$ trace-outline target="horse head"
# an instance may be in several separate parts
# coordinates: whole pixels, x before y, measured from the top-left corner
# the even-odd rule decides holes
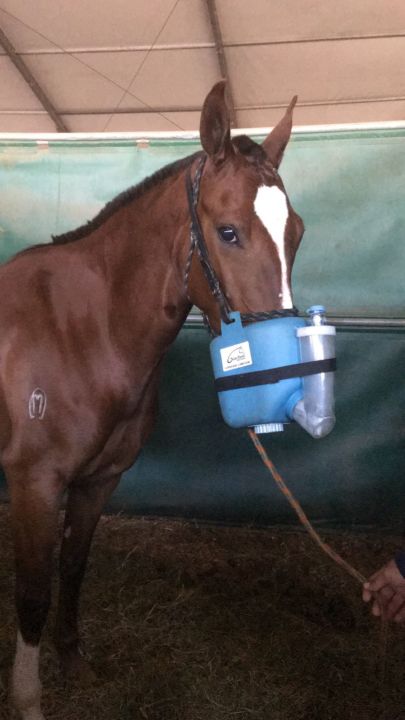
[[[229,308],[245,313],[287,309],[292,308],[291,273],[294,260],[304,229],[302,220],[292,207],[278,171],[292,128],[292,114],[296,101],[294,97],[281,120],[260,145],[243,135],[231,139],[230,118],[225,96],[225,82],[218,82],[204,101],[200,125],[201,143],[206,155],[199,191],[197,212],[209,259]],[[207,316],[212,327],[219,330],[220,308],[195,253],[189,275],[189,297]]]

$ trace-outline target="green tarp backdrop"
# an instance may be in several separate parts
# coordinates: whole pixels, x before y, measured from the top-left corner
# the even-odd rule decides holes
[[[292,203],[305,220],[306,232],[295,265],[293,277],[294,300],[302,310],[314,303],[323,302],[333,316],[374,318],[405,318],[405,129],[396,129],[295,133],[280,170]],[[338,331],[337,425],[330,437],[314,442],[299,428],[291,425],[285,432],[265,438],[266,447],[312,518],[323,523],[359,525],[378,524],[400,529],[405,515],[405,329],[377,330],[371,327],[365,330],[342,329]],[[291,511],[271,483],[245,433],[227,428],[220,418],[212,382],[206,330],[186,325],[167,358],[161,392],[161,412],[157,429],[134,467],[126,474],[109,507],[139,513],[184,515],[223,521],[293,522]],[[51,142],[44,147],[29,139],[0,143],[0,261],[30,244],[49,241],[50,236],[73,228],[94,216],[105,202],[163,165],[195,151],[198,143],[188,140],[151,140],[147,147],[138,147],[133,139]]]

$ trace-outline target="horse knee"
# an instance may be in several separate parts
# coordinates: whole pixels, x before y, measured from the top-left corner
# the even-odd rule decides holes
[[[24,642],[32,646],[38,645],[50,605],[51,593],[51,581],[53,552],[56,540],[59,499],[57,493],[53,493],[47,501],[43,498],[44,492],[42,488],[17,482],[22,479],[14,476],[11,485],[11,502],[13,535],[15,555],[16,583],[15,598],[20,630]]]

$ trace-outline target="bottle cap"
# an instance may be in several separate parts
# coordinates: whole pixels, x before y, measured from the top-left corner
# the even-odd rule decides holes
[[[306,311],[308,315],[321,314],[325,314],[325,307],[321,305],[313,305]]]

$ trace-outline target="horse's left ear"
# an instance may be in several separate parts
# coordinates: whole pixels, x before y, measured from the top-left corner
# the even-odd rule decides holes
[[[273,165],[278,168],[280,164],[286,147],[290,138],[292,127],[293,110],[297,101],[297,96],[294,96],[289,105],[283,117],[273,129],[265,140],[264,140],[262,145]]]
[[[230,132],[230,116],[225,96],[226,86],[225,81],[220,81],[214,85],[212,89],[205,99],[202,111],[200,123],[200,135],[201,143],[205,151],[213,160],[216,165],[224,161],[228,155],[232,154],[232,146]]]

